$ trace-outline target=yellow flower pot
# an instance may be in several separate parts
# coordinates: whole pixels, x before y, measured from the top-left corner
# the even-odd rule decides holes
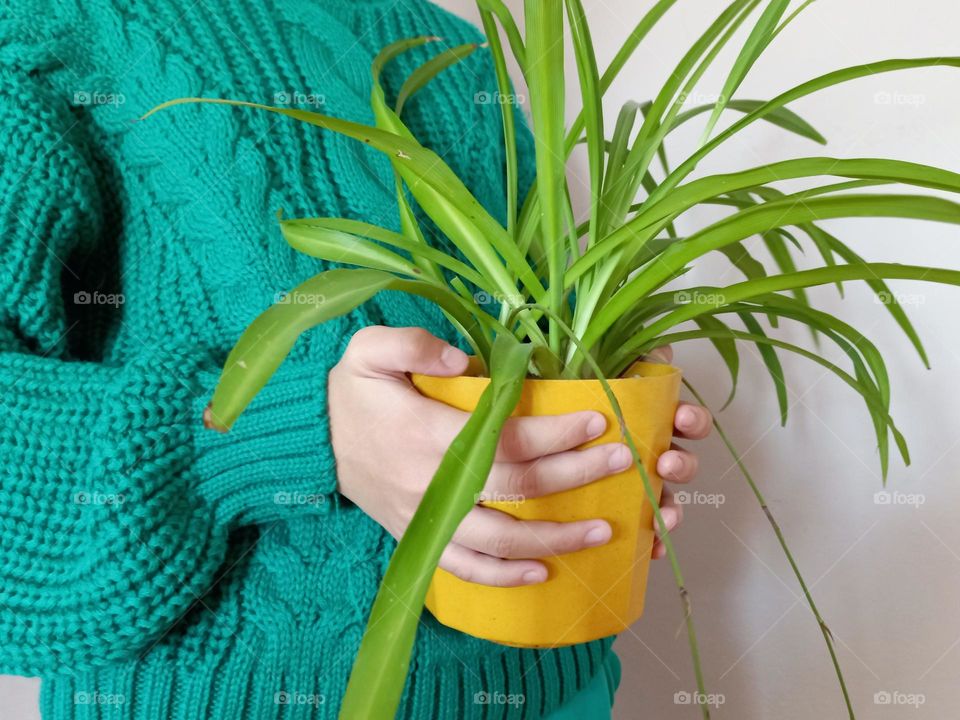
[[[548,580],[536,585],[512,588],[497,588],[464,582],[447,571],[437,569],[425,601],[428,609],[443,624],[468,634],[507,645],[526,647],[553,647],[585,642],[622,632],[642,615],[651,552],[654,539],[653,511],[647,499],[638,469],[632,469],[576,489],[515,502],[483,502],[518,519],[564,521],[604,518],[612,525],[613,537],[606,545],[569,554],[541,559],[548,568]],[[680,370],[668,365],[637,362],[624,377],[610,382],[659,499],[662,483],[655,471],[656,459],[669,447],[681,380]],[[585,446],[620,441],[620,427],[598,380],[527,380],[514,415],[552,415],[581,410],[597,410],[608,418],[607,432]],[[473,410],[489,379],[469,376],[442,378],[414,375],[412,381],[421,394],[467,412]]]

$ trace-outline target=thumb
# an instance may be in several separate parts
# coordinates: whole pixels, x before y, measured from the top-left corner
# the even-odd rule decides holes
[[[437,376],[453,376],[462,374],[468,366],[468,356],[462,351],[421,328],[391,328],[383,326],[370,326],[358,331],[351,340],[344,354],[345,361],[362,372],[378,375],[402,376],[409,372]]]

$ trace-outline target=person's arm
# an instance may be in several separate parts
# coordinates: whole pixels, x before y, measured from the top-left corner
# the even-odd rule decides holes
[[[219,374],[218,362],[187,340],[156,347],[141,346],[122,354],[92,347],[100,323],[91,320],[98,308],[76,294],[95,289],[77,287],[83,266],[116,231],[105,212],[111,187],[99,170],[95,147],[61,95],[48,87],[42,77],[0,68],[0,392],[0,673],[33,675],[130,658],[153,644],[212,584],[225,555],[228,533],[239,524],[266,521],[296,512],[329,512],[336,484],[326,410],[326,366],[287,362],[227,436],[202,429],[201,416]],[[358,328],[348,322],[329,329],[349,336]],[[347,340],[324,336],[336,350]]]

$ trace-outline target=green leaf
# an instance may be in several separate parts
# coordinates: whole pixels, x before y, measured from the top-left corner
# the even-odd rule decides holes
[[[641,105],[634,102],[627,102],[622,106],[617,118],[613,135],[608,148],[608,157],[604,186],[616,183],[629,149],[630,135],[636,123],[636,117]],[[598,268],[589,279],[587,286],[578,292],[576,305],[574,309],[573,330],[577,335],[581,336],[594,312],[606,287],[616,270],[616,264],[612,261]],[[569,286],[579,281],[580,276],[568,283],[569,276],[565,276],[564,283]],[[574,354],[574,348],[569,348],[568,359]]]
[[[930,363],[920,337],[904,311],[896,296],[885,282],[879,278],[865,280],[867,284],[886,308],[907,337],[918,353],[925,367],[930,368]],[[848,263],[853,264],[861,264],[866,261],[837,238],[826,232],[816,228],[819,237],[823,240],[827,247]]]
[[[811,198],[801,205],[789,201],[764,203],[726,218],[691,236],[681,243],[676,243],[667,248],[648,269],[625,284],[598,312],[582,339],[590,348],[615,321],[637,302],[696,259],[706,253],[775,227],[842,217],[897,217],[960,224],[960,205],[940,198],[908,195],[841,195]],[[847,268],[827,268],[838,272]],[[797,273],[781,277],[794,277],[802,274]],[[777,277],[767,278],[774,282]],[[835,279],[842,279],[842,273]]]
[[[756,345],[759,354],[774,384],[780,414],[781,426],[785,426],[787,421],[789,407],[788,394],[784,371],[775,348],[767,343],[760,343]],[[754,335],[767,337],[757,319],[749,312],[738,313],[748,332]]]
[[[642,17],[618,51],[602,76],[600,82],[601,94],[605,94],[630,58],[663,16],[676,2],[676,0],[659,0],[656,4]],[[520,222],[520,248],[536,247],[533,236],[539,210],[539,204],[535,182],[524,204]],[[582,110],[567,133],[565,145],[565,158],[570,155],[584,129],[584,115]]]
[[[371,64],[372,85],[371,90],[371,104],[377,117],[377,126],[386,127],[406,136],[413,137],[399,119],[399,111],[395,112],[389,107],[381,81],[381,75],[386,65],[400,55],[412,49],[434,42],[440,39],[432,36],[419,36],[399,40],[389,44],[380,50]]]
[[[748,278],[754,278],[765,277],[767,273],[762,263],[753,257],[742,242],[737,242],[722,247],[717,250],[725,255],[732,265],[742,272]]]
[[[515,59],[522,72],[526,73],[527,62],[526,57],[526,51],[521,34],[511,12],[501,0],[476,0],[479,10],[489,12],[496,16],[505,32]]]
[[[502,119],[505,159],[506,198],[508,230],[509,235],[513,238],[517,238],[519,177],[516,137],[516,125],[513,104],[502,100],[512,97],[513,93],[505,56],[494,18],[491,12],[480,8],[480,14],[483,27],[487,37],[493,60],[500,100],[499,105]]]
[[[739,375],[740,361],[735,339],[718,334],[711,337],[711,341],[727,368],[731,378],[731,390],[727,400],[721,408],[721,411],[727,407],[735,397]],[[695,318],[695,322],[704,330],[713,331],[729,331],[728,327],[721,321],[713,316],[705,315]]]
[[[820,333],[837,344],[850,358],[854,365],[856,376],[861,383],[875,390],[879,404],[888,413],[890,402],[890,383],[885,363],[880,352],[859,330],[826,313],[814,309],[802,303],[777,295],[768,295],[753,300],[770,313],[802,322],[814,333]],[[886,418],[868,405],[877,436],[883,479],[887,476],[889,461],[889,448]],[[910,464],[906,446],[900,437],[898,446],[905,462]]]
[[[604,201],[618,221],[623,218],[636,195],[649,164],[670,127],[673,118],[682,106],[685,92],[689,92],[714,59],[724,44],[729,41],[738,25],[744,21],[758,0],[734,0],[717,18],[688,50],[671,73],[653,102],[636,137],[618,181],[606,188]],[[664,113],[672,106],[665,119]]]
[[[618,50],[612,61],[603,74],[600,82],[601,94],[605,95],[626,64],[643,41],[667,11],[675,4],[677,0],[659,0],[641,19]],[[566,138],[566,148],[567,156],[571,152],[584,128],[585,119],[582,111],[571,126]]]
[[[703,134],[703,143],[709,137],[720,115],[743,81],[750,70],[768,45],[776,31],[779,22],[790,4],[790,0],[771,0],[748,37],[726,81]]]
[[[450,48],[436,55],[415,69],[405,81],[397,95],[395,107],[396,114],[400,116],[407,101],[422,89],[442,71],[458,63],[471,55],[480,46],[475,43],[469,43]]]
[[[425,297],[451,314],[469,332],[482,317],[482,312],[452,292],[426,282],[402,279],[383,271],[363,269],[333,269],[319,274],[299,285],[284,298],[257,317],[245,331],[229,355],[204,419],[206,426],[222,431],[228,430],[285,359],[302,333],[327,321],[352,311],[382,290],[394,289]],[[473,338],[486,355],[490,350],[483,335],[475,334]]]
[[[510,335],[501,335],[495,341],[490,362],[491,380],[470,417],[445,454],[437,471],[394,553],[373,605],[360,649],[354,664],[340,713],[341,720],[364,720],[395,717],[406,680],[413,646],[428,587],[443,551],[451,540],[456,529],[475,504],[475,499],[486,483],[504,424],[517,405],[529,364],[532,345],[517,343]]]
[[[334,263],[355,265],[364,268],[382,270],[414,277],[423,276],[422,270],[407,259],[375,243],[346,232],[321,227],[283,221],[280,223],[282,233],[289,244],[295,249],[306,254]]]
[[[667,334],[660,339],[664,342],[677,343],[693,339],[722,337],[735,339],[778,347],[800,355],[815,362],[828,370],[858,392],[864,400],[873,416],[880,418],[879,431],[880,437],[886,438],[886,428],[892,432],[904,456],[905,462],[909,465],[909,453],[907,452],[905,440],[872,388],[862,383],[860,378],[852,376],[815,353],[798,346],[763,335],[758,335],[732,330],[697,330]],[[886,476],[886,460],[882,461],[884,479]]]
[[[836,264],[834,254],[826,245],[822,238],[820,228],[813,223],[805,223],[797,227],[810,238],[824,262],[828,267]],[[857,180],[814,189],[803,193],[804,197],[827,192],[871,186],[882,182],[871,180]],[[752,189],[745,194],[749,195],[752,193],[767,201],[776,200],[782,200],[786,195],[779,190],[766,186],[759,186]],[[785,246],[783,251],[785,263],[780,265],[782,272],[791,272],[796,269],[788,250]],[[843,297],[843,284],[837,284],[838,293]],[[805,300],[805,293],[798,291],[797,298]],[[799,199],[795,193],[789,196]],[[795,239],[793,243],[799,247]]]
[[[389,108],[381,81],[382,72],[387,63],[408,50],[435,41],[435,37],[419,37],[397,41],[388,45],[375,57],[371,67],[372,82],[371,103],[377,127],[415,141],[414,136],[400,119],[402,100],[398,100],[396,110]],[[390,157],[394,175],[395,193],[398,205],[401,229],[406,237],[412,242],[422,246],[427,245],[418,220],[405,192],[398,157]],[[427,275],[437,281],[443,281],[442,273],[434,263],[424,259],[422,255],[415,255],[414,260]],[[424,85],[430,78],[422,77]],[[424,65],[430,67],[430,61]],[[406,91],[411,92],[413,87]]]
[[[566,6],[576,59],[581,90],[588,154],[590,177],[590,195],[591,199],[589,245],[593,245],[598,239],[605,154],[604,145],[604,127],[602,103],[602,94],[593,43],[583,8],[580,0],[566,0]]]
[[[649,325],[625,344],[624,352],[659,337],[664,332],[675,325],[714,309],[760,296],[801,287],[811,287],[840,281],[863,280],[879,278],[919,280],[943,284],[960,285],[960,271],[890,263],[865,263],[857,265],[844,265],[800,271],[792,274],[772,276],[757,280],[751,280],[721,288],[699,288],[696,295],[707,299],[690,303],[668,314],[656,322]]]
[[[570,284],[591,267],[623,244],[654,236],[665,222],[706,201],[739,190],[753,188],[776,181],[823,176],[843,177],[884,181],[960,193],[960,174],[927,165],[884,159],[844,159],[823,157],[788,160],[733,173],[708,176],[679,187],[660,199],[654,199],[663,192],[663,182],[637,215],[585,253],[568,270],[564,281]]]
[[[525,0],[525,10],[528,63],[527,71],[536,155],[537,187],[541,210],[540,219],[549,272],[549,306],[555,313],[561,313],[563,308],[563,276],[566,265],[565,205],[570,203],[566,193],[564,139],[564,83],[556,81],[563,76],[564,57],[563,30],[563,7],[560,2],[544,3],[539,0]],[[551,331],[548,335],[551,350],[559,354],[561,337],[551,317]]]
[[[884,60],[846,68],[823,75],[795,87],[776,97],[720,133],[715,138],[704,145],[679,166],[661,185],[658,192],[660,197],[666,195],[694,170],[703,158],[730,138],[757,120],[778,109],[796,100],[824,89],[857,79],[900,70],[939,66],[948,67],[960,67],[960,57],[935,57],[931,58],[901,59]]]
[[[402,235],[369,223],[349,219],[316,217],[281,220],[281,229],[291,246],[300,251],[315,257],[340,262],[352,262],[334,257],[337,245],[331,247],[330,243],[345,234],[358,238],[369,238],[405,251],[416,257],[421,257],[433,264],[446,268],[490,294],[497,294],[495,290],[486,279],[472,268],[454,257],[428,245],[413,241]]]
[[[784,30],[805,10],[817,0],[806,0],[794,10],[780,25],[772,35],[770,39],[771,41]]]
[[[631,134],[636,124],[637,113],[643,108],[640,104],[629,100],[620,109],[615,125],[614,132],[606,149],[609,156],[604,183],[605,186],[618,182],[620,172],[622,172],[625,160],[629,151]]]
[[[828,142],[811,124],[789,109],[782,106],[764,116],[764,120],[774,125],[797,135],[824,145]],[[716,104],[704,104],[683,112],[676,117],[670,129],[671,131],[688,121],[714,108]],[[749,114],[755,111],[764,105],[765,101],[759,100],[744,99],[740,100],[731,100],[725,108]]]
[[[782,235],[772,231],[762,235],[765,244],[778,269],[782,273],[791,273],[797,271],[797,267],[786,243]],[[809,301],[805,290],[800,288],[793,291],[793,295],[797,301],[805,305],[809,305]],[[817,336],[814,333],[814,342]]]

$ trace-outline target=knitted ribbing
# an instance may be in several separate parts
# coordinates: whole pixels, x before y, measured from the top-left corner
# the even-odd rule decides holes
[[[43,717],[160,719],[335,717],[370,608],[395,543],[373,520],[338,494],[327,421],[326,376],[355,330],[367,324],[418,325],[451,340],[455,336],[435,306],[388,292],[354,313],[309,332],[227,436],[203,431],[200,419],[228,350],[249,322],[280,294],[328,265],[287,248],[275,226],[277,208],[292,216],[343,216],[399,227],[389,160],[361,144],[265,113],[210,106],[181,106],[136,123],[144,110],[178,96],[219,96],[293,105],[371,123],[369,64],[383,44],[402,37],[434,34],[444,41],[399,58],[384,78],[391,97],[410,69],[441,47],[482,39],[474,28],[422,0],[203,0],[21,0],[0,10],[0,411],[0,672],[41,675]],[[424,613],[400,716],[406,718],[537,718],[560,704],[601,670],[610,641],[547,651],[508,649],[446,629]],[[503,220],[505,195],[499,105],[475,100],[496,91],[489,51],[482,50],[443,74],[408,103],[403,116],[417,137],[445,158],[486,207]],[[522,187],[530,186],[533,163],[531,139],[521,127]],[[423,218],[430,242],[450,249],[435,226]],[[506,705],[474,702],[481,695],[525,699]]]

